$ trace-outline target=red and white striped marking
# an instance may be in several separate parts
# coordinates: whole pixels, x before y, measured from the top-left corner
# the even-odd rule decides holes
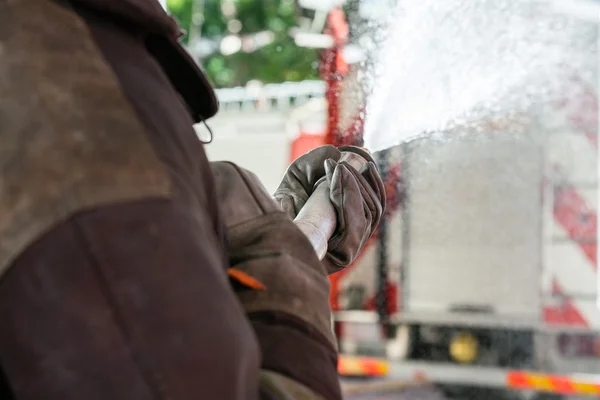
[[[555,187],[553,193],[553,219],[550,223],[551,235],[549,239],[560,238],[564,239],[545,244],[548,248],[546,271],[551,279],[550,293],[556,296],[565,296],[561,305],[547,304],[544,308],[544,319],[548,324],[600,328],[600,314],[595,301],[597,290],[597,173],[597,99],[592,90],[580,90],[580,96],[558,105],[561,112],[555,113],[559,126],[564,126],[564,131],[554,134],[550,137],[549,156],[554,171],[563,181],[560,186]]]

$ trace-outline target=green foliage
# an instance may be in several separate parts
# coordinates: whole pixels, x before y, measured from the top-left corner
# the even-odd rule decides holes
[[[274,83],[318,78],[318,50],[298,47],[289,35],[289,29],[296,25],[295,14],[295,6],[293,0],[235,0],[236,12],[235,18],[241,22],[240,36],[270,29],[275,35],[275,40],[270,44],[251,53],[240,52],[229,56],[224,56],[219,53],[209,56],[202,62],[209,77],[217,87],[241,86],[254,79],[267,83]],[[221,12],[221,0],[204,0],[202,31],[202,37],[218,39],[228,34],[227,20]],[[169,11],[177,18],[183,29],[189,32],[192,24],[193,0],[168,0]],[[183,39],[186,44],[190,37],[187,33]]]

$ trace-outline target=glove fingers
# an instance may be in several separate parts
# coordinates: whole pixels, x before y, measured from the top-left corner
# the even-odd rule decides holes
[[[330,159],[336,161],[342,156],[338,149],[330,145],[326,145],[314,149],[303,155],[291,164],[285,176],[289,180],[299,183],[303,187],[307,194],[312,193],[315,183],[325,175],[325,161]]]
[[[284,211],[293,218],[296,216],[300,209],[304,206],[306,201],[312,192],[318,180],[325,176],[325,160],[329,159],[338,160],[341,156],[340,150],[330,145],[325,145],[317,148],[303,155],[297,159],[288,167],[280,184],[273,195],[273,197],[281,206],[285,206]],[[293,207],[288,204],[293,201]]]
[[[337,226],[336,233],[343,230],[346,226],[346,222],[343,200],[343,193],[344,187],[343,185],[344,177],[338,167],[337,163],[331,159],[325,160],[326,181],[329,187],[330,193],[330,200],[336,209],[337,217]]]
[[[324,175],[331,189],[332,182],[333,180],[333,176],[338,165],[338,163],[332,159],[326,159],[324,163],[324,167],[325,171]],[[336,183],[340,183],[337,180],[336,181]]]
[[[382,205],[385,201],[385,194],[383,184],[378,174],[376,167],[373,163],[370,162],[361,169],[362,174],[358,171],[350,166],[348,166],[348,170],[351,172],[359,187],[362,195],[362,200],[365,202],[371,213],[373,218],[373,230],[378,223],[382,212]]]
[[[305,161],[312,160],[309,162],[299,162],[294,164],[301,168],[303,172],[306,172],[305,177],[306,175],[308,181],[314,183],[323,176],[325,175],[325,169],[324,162],[329,159],[336,161],[341,157],[340,151],[335,147],[331,145],[325,145],[312,150],[299,158],[299,161]]]
[[[331,160],[326,160],[326,174],[330,192],[330,199],[338,211],[338,224],[341,230],[346,229],[346,215],[348,210],[354,210],[361,209],[362,200],[360,194],[360,188],[352,172],[346,165],[336,163]]]
[[[284,211],[290,218],[294,219],[299,211],[306,201],[307,200],[301,201],[303,200],[296,198],[295,200],[294,196],[289,195],[287,196],[273,196],[273,198],[279,205],[282,211]]]
[[[386,204],[386,193],[384,184],[380,176],[377,166],[372,162],[371,161],[361,169],[361,175],[366,181],[376,194],[376,198],[380,204]]]
[[[384,184],[374,163],[369,162],[361,174],[361,176],[368,185],[375,197],[369,198],[374,202],[371,208],[376,216],[374,216],[374,223],[373,230],[379,221],[386,203],[386,193]]]
[[[335,234],[329,242],[329,249],[328,260],[339,269],[347,265],[354,259],[361,248],[365,236],[370,236],[370,211],[366,209],[358,182],[351,168],[343,164],[337,164],[332,172],[330,163],[328,181],[330,185],[330,199],[337,211],[338,225]]]

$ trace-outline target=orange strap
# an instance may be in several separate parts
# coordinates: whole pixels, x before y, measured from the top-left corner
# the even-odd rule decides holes
[[[234,280],[246,287],[256,290],[267,290],[267,287],[263,283],[247,274],[243,271],[238,269],[232,268],[228,268],[228,274],[229,278]]]

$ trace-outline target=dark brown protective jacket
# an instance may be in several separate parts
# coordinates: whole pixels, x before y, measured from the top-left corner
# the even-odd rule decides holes
[[[0,282],[0,365],[4,379],[0,379],[0,398],[64,400],[214,399],[219,400],[258,399],[261,369],[277,372],[305,385],[327,400],[340,399],[335,349],[303,322],[278,313],[259,313],[246,317],[227,278],[226,242],[220,219],[208,159],[192,128],[193,121],[209,117],[216,111],[213,96],[205,90],[205,80],[194,65],[185,61],[174,41],[178,28],[154,0],[75,0],[69,3],[46,0],[80,16],[139,120],[145,137],[167,174],[169,190],[149,190],[143,198],[127,197],[117,202],[105,198],[98,206],[76,208],[43,232],[14,259]],[[37,25],[41,36],[52,31],[56,23],[49,14],[45,25]],[[89,75],[89,96],[94,97],[97,84]],[[13,33],[0,26],[0,42]],[[41,0],[21,0],[17,3],[34,7]],[[77,63],[66,66],[76,73]],[[27,27],[16,20],[16,27]]]

